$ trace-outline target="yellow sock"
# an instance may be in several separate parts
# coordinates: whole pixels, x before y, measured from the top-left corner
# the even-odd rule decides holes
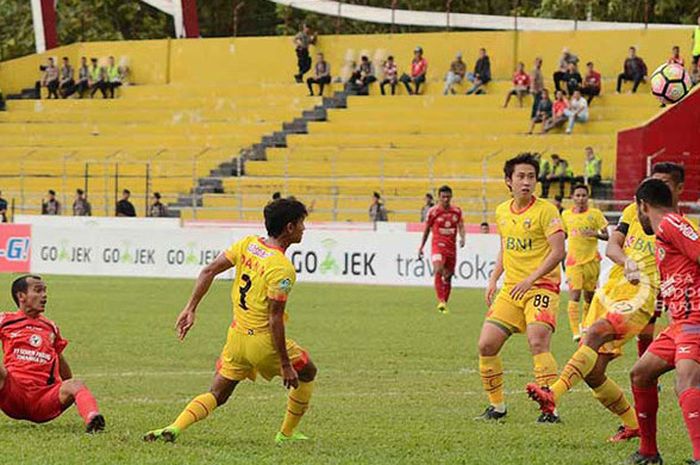
[[[202,420],[212,413],[217,406],[217,401],[213,394],[207,393],[195,397],[185,408],[172,425],[183,431],[194,423]]]
[[[280,431],[286,436],[290,437],[301,420],[302,417],[308,408],[309,403],[313,390],[313,381],[311,382],[300,382],[298,387],[293,389],[289,393],[288,398],[287,411]]]
[[[579,336],[580,315],[579,310],[579,302],[570,300],[568,303],[568,315],[570,327],[573,336]]]
[[[613,380],[606,378],[606,381],[601,385],[593,390],[594,397],[607,409],[611,412],[620,417],[624,425],[634,429],[638,428],[638,424],[635,411],[626,398],[622,390]]]
[[[479,356],[479,368],[483,387],[487,394],[490,404],[498,407],[502,407],[504,403],[504,386],[502,361],[499,355],[493,356]]]
[[[581,345],[577,351],[572,356],[564,368],[560,376],[557,380],[551,387],[556,402],[564,394],[589,374],[594,367],[598,357],[597,352],[591,348],[585,345]]]
[[[582,322],[586,320],[586,317],[591,304],[584,299],[583,304],[582,312],[582,316],[581,320]]]
[[[533,356],[535,381],[540,386],[549,386],[557,379],[557,363],[556,361],[550,352],[545,352]]]

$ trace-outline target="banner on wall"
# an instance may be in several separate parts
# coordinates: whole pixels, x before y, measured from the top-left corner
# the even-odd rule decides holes
[[[24,273],[30,272],[31,258],[31,226],[19,224],[0,224],[0,272]]]

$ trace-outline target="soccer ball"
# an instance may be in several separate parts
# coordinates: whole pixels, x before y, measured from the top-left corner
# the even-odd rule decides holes
[[[660,66],[652,73],[650,81],[652,94],[658,98],[663,103],[676,103],[682,99],[690,90],[692,85],[689,73],[681,65],[674,63],[667,63]]]

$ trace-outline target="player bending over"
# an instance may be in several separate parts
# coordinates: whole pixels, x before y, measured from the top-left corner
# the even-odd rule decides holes
[[[479,340],[479,365],[483,386],[488,395],[490,405],[478,419],[497,420],[507,415],[504,397],[503,367],[499,352],[510,336],[515,333],[526,333],[533,359],[535,381],[542,386],[546,386],[556,378],[557,370],[556,362],[550,351],[551,336],[556,326],[556,315],[559,307],[560,263],[565,256],[564,245],[565,238],[560,216],[555,206],[544,200],[536,198],[533,193],[537,184],[539,164],[531,154],[522,154],[507,161],[504,168],[505,180],[513,198],[499,205],[496,210],[496,220],[501,240],[501,248],[486,291],[486,302],[489,307]],[[554,411],[540,415],[538,422],[559,422],[558,417]],[[504,286],[494,299],[498,278],[505,272]]]
[[[419,259],[423,259],[423,250],[429,236],[432,231],[431,257],[434,273],[434,285],[438,300],[438,311],[444,314],[448,313],[447,305],[451,291],[451,281],[454,274],[457,254],[456,249],[456,234],[460,234],[460,249],[465,246],[465,233],[461,208],[451,205],[452,190],[449,186],[445,185],[438,189],[439,200],[438,204],[430,209],[427,216],[424,232],[418,254]]]
[[[285,338],[286,301],[296,279],[294,267],[285,254],[288,247],[301,241],[307,212],[305,206],[297,200],[283,198],[271,202],[264,209],[265,225],[269,236],[265,239],[255,236],[248,236],[235,243],[201,271],[189,301],[177,319],[176,326],[178,336],[182,341],[194,324],[197,307],[207,292],[215,276],[233,267],[237,268],[231,294],[234,318],[217,365],[217,370],[209,391],[194,398],[170,426],[148,432],[143,439],[147,441],[162,440],[172,442],[187,428],[197,421],[201,421],[226,402],[240,381],[248,378],[254,381],[258,373],[268,380],[281,375],[284,386],[290,390],[285,418],[274,440],[278,443],[309,439],[295,430],[308,407],[317,370],[306,352],[293,341]]]
[[[589,207],[589,187],[583,184],[577,184],[572,190],[573,207],[564,211],[562,215],[563,226],[568,238],[568,248],[566,260],[566,272],[569,288],[568,314],[570,327],[574,341],[580,341],[580,318],[579,307],[582,294],[584,298],[583,309],[584,318],[587,313],[596,288],[600,271],[600,256],[597,248],[599,239],[607,242],[609,237],[607,229],[608,223],[600,209]]]
[[[629,463],[641,465],[663,463],[656,444],[656,420],[658,408],[658,377],[671,370],[676,369],[676,392],[693,448],[693,459],[686,463],[700,465],[700,369],[700,239],[697,231],[690,222],[677,212],[673,202],[672,192],[665,183],[655,179],[648,179],[641,184],[636,193],[639,219],[646,233],[656,235],[656,256],[661,278],[660,292],[663,303],[671,318],[671,323],[652,343],[632,368],[631,377],[632,388],[641,432],[640,449],[629,458]]]
[[[47,287],[40,276],[30,275],[17,278],[12,284],[11,295],[19,311],[0,313],[0,337],[5,357],[0,365],[0,409],[11,418],[39,423],[53,420],[74,403],[85,423],[87,434],[105,430],[105,420],[99,411],[94,397],[82,381],[73,379],[71,369],[62,353],[69,342],[62,338],[56,324],[43,316],[47,301]]]

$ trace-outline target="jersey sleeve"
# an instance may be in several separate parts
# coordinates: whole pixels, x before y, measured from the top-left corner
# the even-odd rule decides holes
[[[568,225],[568,219],[569,215],[568,210],[566,210],[561,214],[562,224],[562,229],[568,236],[570,233]]]
[[[226,258],[230,261],[232,265],[237,266],[241,252],[241,247],[242,241],[238,241],[234,243],[228,248],[224,252]]]
[[[626,236],[629,230],[630,225],[635,221],[636,209],[629,205],[624,209],[622,214],[617,225],[616,230],[620,232]]]
[[[540,216],[541,226],[547,238],[558,232],[564,232],[561,216],[554,205],[548,204],[542,210]]]
[[[53,345],[53,346],[55,350],[58,355],[61,355],[64,350],[68,344],[68,341],[61,336],[60,332],[57,327],[56,330],[55,335],[55,339]]]
[[[605,228],[608,226],[608,222],[604,215],[601,211],[597,211],[595,221],[596,219],[596,230],[600,230]]]
[[[435,220],[435,208],[433,205],[428,211],[426,219],[426,224],[427,228],[432,228],[433,224]]]
[[[295,273],[294,269],[290,263],[286,263],[273,266],[268,272],[266,278],[266,296],[268,299],[282,302],[286,302],[295,282]]]
[[[662,240],[673,245],[682,253],[691,260],[697,264],[700,257],[700,237],[697,231],[689,222],[682,220],[671,220],[667,218],[659,225],[659,235]]]

